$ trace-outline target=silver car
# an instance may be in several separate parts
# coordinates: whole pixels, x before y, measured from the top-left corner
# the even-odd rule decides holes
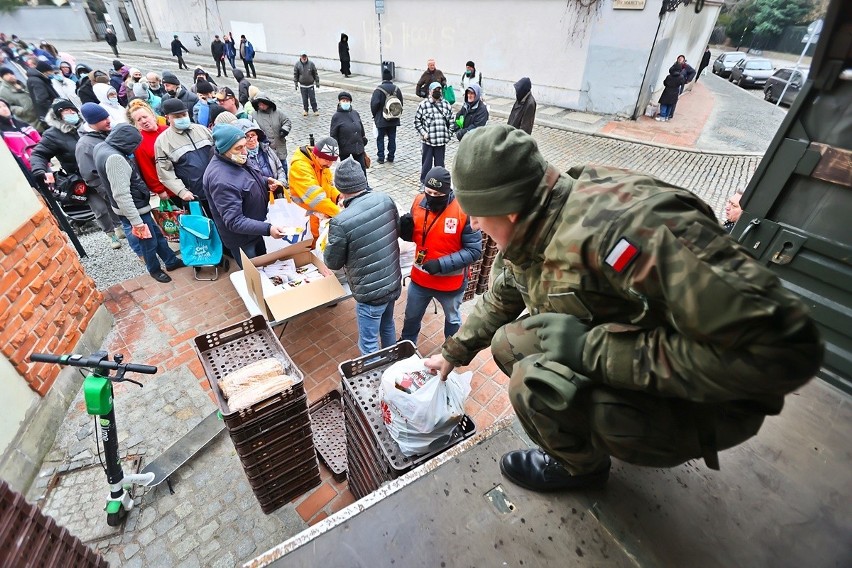
[[[769,59],[747,58],[737,62],[732,69],[729,78],[730,81],[744,88],[751,87],[763,87],[768,79],[774,72],[774,68],[772,63]]]
[[[734,52],[726,52],[719,55],[714,61],[712,65],[712,73],[722,77],[728,77],[736,63],[745,57],[745,53],[736,51]]]

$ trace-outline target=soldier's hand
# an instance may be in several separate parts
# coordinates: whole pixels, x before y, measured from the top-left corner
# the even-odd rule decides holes
[[[438,353],[423,361],[424,366],[432,372],[430,373],[439,375],[442,381],[446,381],[449,373],[454,369],[455,365],[446,360],[440,353]]]
[[[589,328],[574,316],[557,313],[546,313],[531,316],[522,321],[523,329],[534,331],[538,337],[541,349],[548,359],[566,366],[577,372],[583,372],[582,356]]]

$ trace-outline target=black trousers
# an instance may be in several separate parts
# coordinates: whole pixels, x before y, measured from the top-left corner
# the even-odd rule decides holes
[[[217,76],[224,74],[225,77],[228,77],[227,72],[227,68],[226,63],[224,59],[215,59],[216,64],[217,68]]]
[[[252,60],[243,60],[244,65],[245,69],[245,73],[246,77],[250,77],[257,78],[255,67]],[[251,68],[251,73],[249,72],[249,68]]]
[[[184,61],[183,56],[178,54],[177,58],[179,66],[179,69],[189,69],[189,68]]]

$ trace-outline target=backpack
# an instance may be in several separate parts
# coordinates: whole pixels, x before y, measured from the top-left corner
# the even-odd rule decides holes
[[[400,119],[403,109],[402,103],[396,95],[396,89],[393,95],[384,90],[381,86],[377,88],[385,94],[386,99],[382,109],[382,117],[387,120]]]

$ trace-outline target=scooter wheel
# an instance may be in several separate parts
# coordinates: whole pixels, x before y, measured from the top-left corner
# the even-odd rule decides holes
[[[113,527],[117,527],[121,525],[124,521],[127,515],[127,512],[122,506],[117,513],[107,513],[107,525]]]

